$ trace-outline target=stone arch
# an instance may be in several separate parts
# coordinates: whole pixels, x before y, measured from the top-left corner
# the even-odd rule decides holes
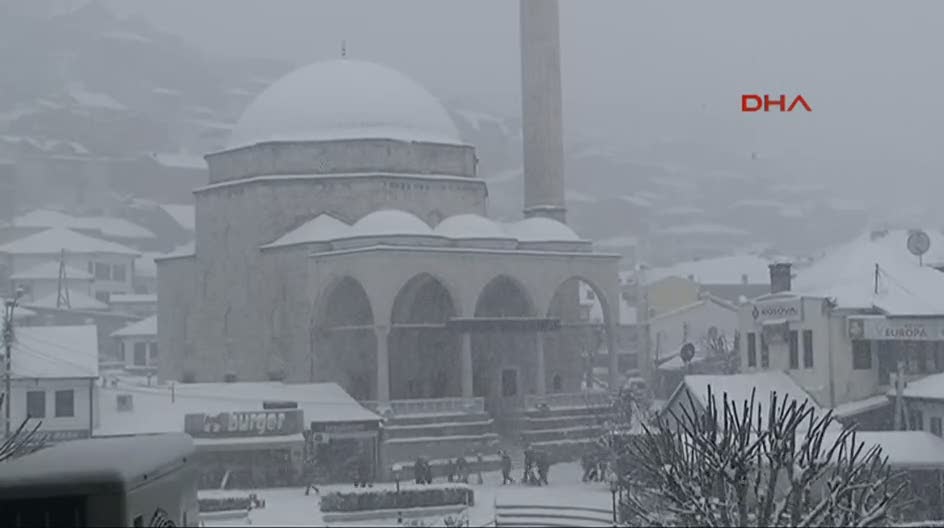
[[[461,304],[447,284],[441,279],[424,271],[405,281],[394,297],[390,320],[391,326],[389,341],[389,368],[391,399],[404,399],[455,397],[460,395],[461,379],[459,350],[460,346],[459,336],[447,329],[446,324],[449,318],[458,315]]]
[[[576,274],[565,277],[558,283],[547,303],[545,313],[547,317],[561,319],[561,331],[545,335],[544,347],[549,371],[555,371],[563,377],[563,392],[579,392],[584,386],[600,382],[599,378],[594,376],[594,371],[601,368],[607,368],[606,382],[614,382],[613,373],[609,371],[615,366],[608,352],[616,347],[616,323],[610,299],[605,290],[592,279],[582,275]],[[593,305],[599,305],[599,315],[592,309]]]
[[[329,280],[316,299],[312,312],[310,343],[309,376],[310,381],[335,381],[355,398],[361,400],[368,400],[376,397],[377,345],[374,329],[374,310],[365,286],[353,276],[345,275]]]
[[[512,409],[519,409],[523,404],[524,396],[535,392],[536,384],[529,373],[535,372],[536,340],[533,333],[496,330],[473,333],[470,338],[473,370],[473,395],[485,398],[487,408],[495,415],[505,415]],[[498,275],[489,280],[480,290],[476,298],[474,316],[480,318],[535,317],[538,313],[533,295],[521,281],[508,275]]]

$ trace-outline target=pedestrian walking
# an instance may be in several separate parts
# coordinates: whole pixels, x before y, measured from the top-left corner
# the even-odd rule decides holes
[[[502,485],[513,484],[515,480],[511,477],[512,467],[512,461],[510,455],[502,449],[499,453],[501,459]]]
[[[468,480],[469,472],[468,464],[465,457],[458,457],[456,464],[456,470],[458,477],[459,482],[463,483],[468,484]]]

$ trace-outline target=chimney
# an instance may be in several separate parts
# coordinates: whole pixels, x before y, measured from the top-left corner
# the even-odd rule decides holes
[[[520,23],[522,115],[524,178],[524,217],[542,216],[564,222],[566,215],[564,196],[564,164],[562,118],[562,103],[559,18],[558,0],[520,0]]]
[[[770,275],[770,293],[790,292],[792,286],[791,284],[792,278],[791,263],[777,263],[769,265]]]

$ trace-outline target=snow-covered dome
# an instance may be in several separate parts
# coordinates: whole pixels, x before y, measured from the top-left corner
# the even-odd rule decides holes
[[[422,220],[409,212],[393,209],[386,209],[370,213],[356,222],[346,234],[346,237],[375,236],[394,236],[398,235],[411,236],[429,236],[434,234],[432,229]]]
[[[513,238],[503,229],[501,225],[485,217],[475,214],[461,214],[446,218],[439,223],[435,229],[435,233],[448,238],[457,239],[504,239]]]
[[[244,112],[231,134],[227,147],[236,148],[271,141],[308,141],[342,139],[383,139],[460,144],[458,130],[442,104],[422,86],[395,70],[374,63],[341,59],[315,63],[301,68],[278,80],[259,95]]]
[[[582,242],[580,238],[570,227],[556,220],[544,217],[532,217],[517,222],[511,223],[506,225],[505,229],[507,233],[522,242]]]

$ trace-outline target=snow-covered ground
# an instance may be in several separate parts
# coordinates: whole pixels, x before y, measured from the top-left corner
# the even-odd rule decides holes
[[[581,483],[581,468],[576,462],[552,466],[549,476],[550,485],[543,487],[528,487],[518,484],[502,486],[500,472],[485,473],[482,486],[472,484],[475,491],[475,504],[467,512],[471,526],[484,526],[494,520],[494,506],[496,501],[529,504],[576,505],[610,509],[612,498],[606,483]],[[314,494],[305,497],[304,488],[279,488],[245,491],[246,495],[253,492],[266,501],[266,508],[251,511],[248,519],[208,520],[206,526],[272,526],[325,526],[319,506],[319,497]],[[330,526],[397,526],[396,517],[392,516],[388,520],[380,521],[373,520],[347,524],[334,524]],[[201,491],[200,497],[210,497],[218,494],[233,495],[233,491],[210,491]],[[423,520],[429,524],[442,526],[442,516]],[[351,486],[327,486],[321,489],[322,494]],[[394,489],[394,485],[385,483],[375,487]],[[512,477],[518,479],[521,469],[516,467]],[[409,483],[400,485],[405,488],[415,486]],[[473,474],[471,481],[476,481]]]

